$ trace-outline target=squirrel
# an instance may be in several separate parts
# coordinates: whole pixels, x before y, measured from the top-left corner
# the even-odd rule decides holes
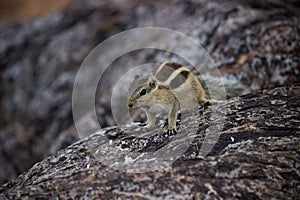
[[[177,132],[176,125],[177,114],[180,108],[194,108],[209,102],[207,98],[207,89],[205,83],[207,81],[214,82],[210,84],[218,85],[222,81],[212,77],[206,77],[207,80],[198,80],[194,74],[186,67],[180,64],[167,61],[163,63],[153,72],[148,77],[136,75],[134,80],[130,84],[128,92],[129,96],[128,101],[128,108],[141,108],[146,112],[147,120],[147,127],[153,126],[154,123],[152,114],[149,109],[154,105],[158,104],[167,109],[168,119],[168,126],[167,133],[174,134]],[[231,95],[236,97],[243,88],[238,85],[234,88],[236,94]],[[227,88],[231,88],[237,83],[229,83]]]

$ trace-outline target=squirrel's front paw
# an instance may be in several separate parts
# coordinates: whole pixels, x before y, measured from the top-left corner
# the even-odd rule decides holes
[[[166,132],[166,133],[169,137],[171,135],[175,135],[177,133],[176,129],[168,129]]]

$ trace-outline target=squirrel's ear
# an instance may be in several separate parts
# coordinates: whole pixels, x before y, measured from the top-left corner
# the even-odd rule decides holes
[[[149,79],[150,80],[149,84],[151,88],[157,87],[156,86],[156,80],[155,76],[151,73]]]
[[[149,84],[151,86],[149,87],[155,88],[156,86],[156,80],[151,80]]]

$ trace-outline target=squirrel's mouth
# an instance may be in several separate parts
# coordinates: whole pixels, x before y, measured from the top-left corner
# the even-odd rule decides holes
[[[140,100],[139,100],[132,102],[128,102],[128,107],[131,108],[136,108],[145,106],[144,103],[144,101]]]

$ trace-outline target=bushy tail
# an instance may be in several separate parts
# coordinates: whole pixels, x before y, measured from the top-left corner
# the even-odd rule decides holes
[[[246,91],[246,87],[236,80],[222,77],[221,78],[208,75],[204,75],[200,81],[206,93],[207,99],[224,100],[225,98],[228,99],[238,96],[242,94]]]

